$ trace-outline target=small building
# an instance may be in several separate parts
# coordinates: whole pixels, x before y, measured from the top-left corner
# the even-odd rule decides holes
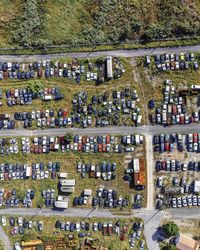
[[[176,249],[179,250],[198,250],[200,245],[199,244],[198,242],[194,240],[190,237],[180,233],[177,239],[176,245]]]
[[[200,181],[199,180],[195,180],[194,183],[194,193],[200,193]]]

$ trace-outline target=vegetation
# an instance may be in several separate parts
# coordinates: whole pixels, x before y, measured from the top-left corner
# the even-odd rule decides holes
[[[163,230],[168,238],[174,236],[176,236],[179,232],[179,227],[172,221],[169,222],[163,225]]]
[[[192,2],[186,1],[182,4],[181,0],[166,0],[162,1],[136,0],[138,1],[131,0],[127,1],[123,0],[119,1],[113,0],[81,0],[77,1],[65,0],[54,1],[52,0],[46,1],[32,0],[10,1],[2,0],[0,6],[0,13],[2,18],[0,36],[0,47],[10,45],[19,45],[31,47],[40,46],[44,47],[50,44],[58,45],[63,44],[72,45],[126,42],[131,40],[140,39],[147,41],[153,39],[200,36],[200,17],[199,12],[200,8],[200,4],[198,0],[193,0]]]
[[[42,89],[44,88],[44,84],[41,82],[31,81],[33,82],[29,82],[27,86],[27,89],[36,94],[39,94]]]

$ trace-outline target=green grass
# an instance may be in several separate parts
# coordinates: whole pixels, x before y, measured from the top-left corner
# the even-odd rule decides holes
[[[199,17],[198,13],[200,9],[199,1],[195,0],[192,4],[186,3],[181,7],[178,0],[174,1],[170,0],[159,3],[155,1],[143,1],[139,0],[135,1],[134,0],[117,2],[104,0],[100,2],[93,0],[86,1],[86,0],[73,1],[69,0],[61,0],[55,1],[51,0],[43,2],[36,0],[38,17],[41,20],[42,32],[41,36],[36,33],[34,43],[39,44],[45,43],[55,45],[66,44],[67,48],[47,48],[48,53],[62,52],[79,50],[83,51],[87,51],[91,50],[90,43],[111,43],[111,45],[106,45],[96,46],[98,50],[102,50],[122,48],[131,48],[163,46],[174,46],[199,43]],[[14,2],[10,0],[9,1],[3,0],[0,5],[1,24],[0,39],[0,47],[18,47],[21,41],[13,42],[13,38],[12,34],[15,29],[13,23],[17,23],[15,19],[21,20],[22,12],[23,0],[19,0]],[[33,53],[31,48],[26,50],[21,50],[11,51],[14,53]],[[169,41],[153,42],[158,38],[171,38],[175,40]],[[176,36],[181,37],[198,37],[193,39],[186,39],[182,41],[176,40]],[[131,41],[138,41],[139,38],[148,41],[154,41],[146,43],[130,42]],[[40,53],[43,51],[35,49],[35,53]],[[10,53],[12,52],[8,50],[3,53]],[[170,25],[168,25],[168,19],[170,19]],[[29,27],[25,27],[26,33]],[[123,44],[114,44],[119,42]]]

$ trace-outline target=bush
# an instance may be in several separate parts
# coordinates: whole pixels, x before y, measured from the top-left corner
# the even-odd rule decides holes
[[[39,94],[40,92],[44,87],[43,83],[41,82],[29,82],[27,86],[27,89],[32,92],[36,94]]]
[[[179,227],[172,221],[169,222],[163,225],[163,230],[166,235],[168,238],[174,236],[176,236],[179,232]]]
[[[43,25],[44,11],[41,11],[43,5],[37,3],[37,0],[24,0],[22,4],[22,15],[16,18],[11,22],[12,38],[14,42],[20,45],[28,47],[40,46],[44,46],[48,43],[46,39],[44,38],[45,36],[45,29]]]

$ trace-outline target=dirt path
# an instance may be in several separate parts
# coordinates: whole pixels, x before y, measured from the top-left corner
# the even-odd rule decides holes
[[[153,173],[154,167],[153,154],[153,150],[152,139],[153,139],[151,135],[146,135],[145,137],[146,147],[146,151],[147,175],[147,210],[150,210],[154,208],[154,190]]]
[[[3,243],[6,248],[6,250],[12,250],[13,249],[10,243],[10,241],[8,237],[5,233],[2,227],[0,225],[0,239]]]
[[[131,59],[131,64],[133,68],[133,77],[135,82],[138,83],[138,84],[140,88],[140,92],[142,96],[141,95],[142,101],[142,102],[144,110],[145,120],[145,124],[149,124],[148,105],[147,107],[148,104],[144,93],[144,91],[142,81],[140,75],[140,74],[137,70],[137,66],[136,62],[134,58]]]

